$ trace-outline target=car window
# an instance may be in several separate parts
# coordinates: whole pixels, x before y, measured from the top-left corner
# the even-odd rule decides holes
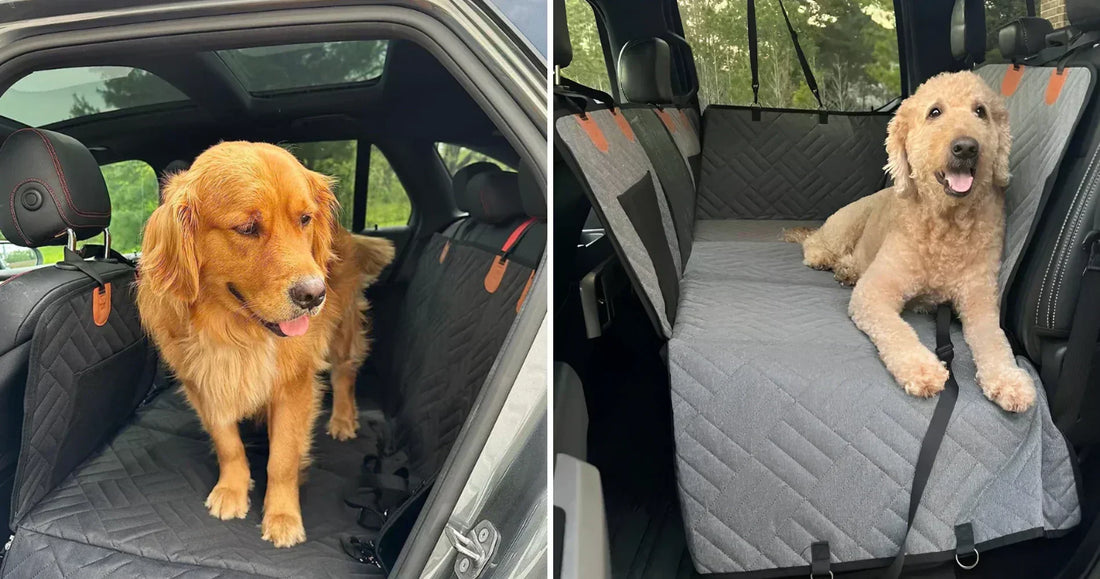
[[[570,65],[562,69],[563,75],[569,79],[583,85],[611,93],[611,82],[607,67],[594,9],[586,0],[566,0],[566,13],[573,55]]]
[[[63,68],[37,71],[18,80],[0,96],[0,115],[33,126],[42,126],[75,118],[106,112],[188,100],[186,96],[166,81],[144,70],[117,66]]]
[[[999,30],[1010,22],[1019,18],[1028,16],[1026,2],[1022,0],[985,0],[986,35],[986,63],[1002,63],[1006,61],[1000,53],[998,40]],[[1043,2],[1042,7],[1045,14],[1056,18],[1058,14],[1049,8],[1056,2]],[[1057,3],[1060,7],[1064,16],[1064,3]],[[1060,24],[1054,24],[1056,28]]]
[[[412,206],[404,187],[385,156],[376,146],[372,146],[370,154],[370,166],[367,193],[366,216],[365,224],[367,228],[401,226],[408,225],[412,212]]]
[[[789,3],[789,17],[816,79],[825,107],[831,110],[850,111],[873,110],[900,96],[901,78],[893,2],[889,0],[835,0],[830,2]],[[753,101],[745,2],[692,1],[679,3],[679,8],[686,38],[692,49],[697,71],[700,105],[750,105]],[[806,84],[778,2],[757,2],[756,7],[759,61],[760,103],[766,107],[818,109],[818,103]]]
[[[324,141],[292,144],[287,147],[307,168],[335,179],[333,190],[340,204],[339,222],[345,229],[352,230],[352,215],[355,184],[358,143],[354,140],[341,140],[339,141]]]
[[[452,176],[459,170],[471,164],[481,162],[488,162],[496,165],[503,169],[512,170],[508,165],[494,158],[472,149],[460,145],[448,143],[436,143],[436,147],[441,159],[449,172]]]
[[[498,10],[527,41],[545,58],[547,54],[547,2],[543,0],[490,0],[489,4]]]
[[[112,210],[110,230],[112,248],[125,255],[140,253],[144,225],[159,203],[159,184],[155,171],[148,163],[138,160],[128,160],[100,166],[110,195]]]

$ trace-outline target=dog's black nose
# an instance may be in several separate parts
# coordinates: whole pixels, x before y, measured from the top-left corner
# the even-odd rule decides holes
[[[968,137],[961,137],[953,141],[951,145],[952,154],[956,157],[962,159],[972,159],[978,155],[979,145],[975,139]]]
[[[293,303],[304,309],[310,309],[319,305],[324,301],[326,293],[324,281],[322,278],[316,277],[300,281],[290,288],[288,293]]]

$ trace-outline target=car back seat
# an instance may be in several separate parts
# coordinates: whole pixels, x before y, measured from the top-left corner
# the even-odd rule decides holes
[[[698,221],[690,257],[681,276],[672,259],[674,234],[660,220],[665,197],[654,175],[656,163],[618,127],[610,111],[588,110],[583,114],[561,115],[555,120],[565,156],[580,174],[620,253],[668,344],[680,491],[689,548],[699,573],[809,572],[814,543],[825,541],[825,569],[840,571],[886,565],[901,547],[916,456],[935,402],[910,397],[894,384],[869,341],[847,318],[848,293],[829,274],[804,268],[798,246],[775,241],[780,228],[744,231],[745,221]],[[1010,417],[983,397],[975,383],[973,362],[957,324],[951,331],[955,345],[954,371],[962,392],[905,549],[923,561],[941,560],[1029,538],[1065,532],[1080,520],[1071,456],[1042,399],[1036,410]],[[989,65],[977,71],[996,88],[1016,84],[1008,97],[1014,137],[1005,262],[1000,281],[1005,288],[1091,90],[1093,71],[1086,67],[1013,69],[1010,65]],[[927,316],[904,314],[926,344],[931,343],[935,326]],[[1031,362],[1020,356],[1018,363],[1037,377]]]
[[[492,168],[487,179],[466,179],[474,169],[457,177],[460,205],[470,212],[445,234],[434,234],[416,265],[399,318],[394,370],[383,386],[399,393],[380,435],[368,426],[380,423],[372,404],[360,404],[361,436],[349,442],[336,442],[322,431],[328,417],[318,417],[312,452],[313,461],[300,494],[307,542],[290,549],[277,549],[260,538],[259,527],[264,484],[267,436],[261,427],[244,431],[247,453],[256,482],[251,497],[252,508],[244,520],[221,521],[209,515],[203,501],[217,480],[217,465],[206,434],[177,388],[160,395],[138,410],[126,427],[57,485],[20,520],[2,569],[3,577],[172,576],[183,574],[206,576],[352,577],[382,575],[383,571],[346,549],[348,537],[377,538],[378,528],[364,529],[359,522],[361,510],[345,501],[360,482],[364,462],[394,464],[398,455],[411,477],[427,482],[444,461],[490,370],[524,298],[545,243],[545,206],[541,193],[527,176]]]

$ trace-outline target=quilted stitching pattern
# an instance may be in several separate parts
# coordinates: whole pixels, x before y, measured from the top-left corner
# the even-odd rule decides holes
[[[446,239],[436,234],[427,246],[419,262],[411,288],[420,288],[405,299],[404,325],[398,337],[398,351],[403,351],[398,382],[403,398],[397,412],[394,443],[408,454],[411,468],[425,478],[441,467],[489,373],[516,315],[516,304],[532,270],[510,261],[498,290],[491,294],[484,288],[484,279],[495,256],[474,247],[453,242],[442,265],[438,259]],[[426,335],[434,337],[424,344]]]
[[[109,435],[110,431],[71,433],[69,426],[78,411],[75,391],[78,374],[130,347],[145,348],[145,341],[137,311],[130,292],[133,274],[129,271],[107,278],[116,288],[112,293],[112,311],[104,326],[95,326],[91,314],[91,284],[56,303],[39,319],[32,342],[30,374],[25,395],[25,413],[23,435],[13,502],[13,520],[17,520],[67,474],[66,467],[71,468],[76,464],[62,464],[62,452],[70,436],[77,436],[95,439]],[[150,385],[134,381],[129,387],[133,389],[132,399],[135,406]],[[101,428],[108,429],[118,425],[103,424]]]
[[[669,350],[679,483],[690,552],[699,572],[737,572],[807,565],[809,543],[828,539],[835,562],[891,557],[899,549],[916,455],[935,402],[906,396],[885,370],[872,344],[849,320],[846,313],[850,292],[834,283],[830,274],[801,267],[798,246],[780,242],[696,242],[683,282],[679,314]],[[987,400],[976,385],[974,361],[957,324],[951,331],[956,353],[954,367],[962,391],[909,540],[910,553],[940,552],[954,548],[954,524],[971,521],[979,543],[1017,532],[1069,529],[1080,519],[1070,457],[1041,397],[1037,408],[1022,415],[1008,415]],[[934,324],[929,315],[904,314],[926,344],[934,344]],[[1017,362],[1039,382],[1027,359]]]
[[[824,219],[848,203],[878,190],[882,184],[886,154],[883,146],[889,114],[848,116],[833,113],[826,124],[819,124],[816,112],[785,113],[763,112],[761,121],[752,121],[749,110],[709,107],[704,114],[704,136],[697,211],[699,219]]]
[[[361,457],[374,451],[377,442],[368,425],[380,419],[379,412],[361,408],[360,420],[365,431],[356,440],[338,443],[323,433],[328,413],[319,417],[314,437],[313,463],[300,493],[308,541],[292,549],[277,549],[260,538],[259,527],[265,482],[266,435],[262,427],[244,431],[246,448],[256,486],[250,494],[252,506],[246,520],[220,521],[210,516],[202,502],[217,480],[217,466],[208,438],[177,390],[160,395],[138,412],[135,420],[32,510],[20,526],[5,563],[5,576],[40,573],[39,577],[112,576],[111,572],[134,568],[147,576],[163,577],[184,574],[205,577],[274,576],[305,577],[338,577],[378,575],[374,567],[357,563],[342,552],[338,537],[364,532],[355,522],[355,512],[343,504],[342,495],[358,474]]]

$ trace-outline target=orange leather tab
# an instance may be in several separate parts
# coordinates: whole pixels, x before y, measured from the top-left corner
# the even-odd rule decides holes
[[[104,326],[108,320],[111,310],[111,284],[107,282],[103,288],[93,288],[92,304],[93,314],[93,320],[96,326]]]
[[[508,262],[502,257],[498,256],[494,258],[493,263],[488,272],[484,280],[484,287],[490,294],[495,293],[499,287],[507,267]]]
[[[675,124],[671,116],[664,110],[659,108],[655,110],[657,114],[670,132],[675,132],[676,128]]]
[[[602,152],[607,152],[609,147],[608,143],[600,128],[594,119],[590,116],[582,116],[578,114],[574,116],[579,126],[583,129],[595,147]]]
[[[1024,67],[1019,65],[1015,65],[1008,68],[1003,78],[1001,86],[1001,95],[1008,97],[1015,93],[1018,88],[1024,73]]]
[[[1070,73],[1070,69],[1066,68],[1060,72],[1056,68],[1051,71],[1045,95],[1045,103],[1052,106],[1058,99],[1066,80]]]
[[[449,252],[450,244],[449,239],[445,244],[443,248],[439,257],[439,263],[443,264]]]
[[[533,281],[534,275],[534,271],[532,271],[517,302],[516,307],[516,311],[518,314],[520,310],[531,287]]]
[[[613,111],[611,113],[619,128],[629,141],[634,142],[635,140],[635,136],[631,126],[621,111]]]

